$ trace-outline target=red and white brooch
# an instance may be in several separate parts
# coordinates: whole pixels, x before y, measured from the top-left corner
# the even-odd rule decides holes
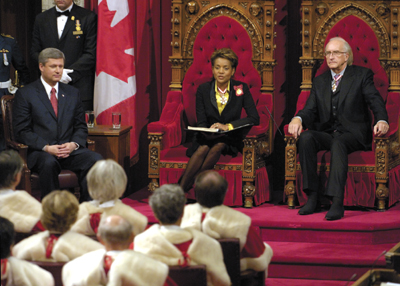
[[[234,88],[236,92],[236,96],[240,96],[243,95],[243,85],[241,84],[242,85],[234,86]]]

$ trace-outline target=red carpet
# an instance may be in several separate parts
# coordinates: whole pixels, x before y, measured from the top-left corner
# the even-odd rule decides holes
[[[254,225],[259,227],[263,240],[270,244],[274,251],[274,256],[270,265],[266,285],[270,286],[285,285],[289,286],[294,285],[345,285],[353,274],[357,274],[356,280],[369,270],[378,256],[385,250],[392,248],[400,239],[400,203],[394,206],[384,213],[369,209],[346,210],[344,218],[337,221],[325,221],[324,217],[327,211],[307,216],[298,216],[297,209],[293,210],[288,209],[286,205],[275,205],[267,203],[251,209],[240,208],[236,209],[250,216]],[[122,199],[122,201],[148,217],[150,223],[155,223],[156,221],[147,202],[148,191],[140,196]],[[385,258],[383,254],[375,263],[375,268],[385,268]]]

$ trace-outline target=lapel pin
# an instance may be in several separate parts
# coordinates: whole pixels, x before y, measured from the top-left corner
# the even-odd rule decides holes
[[[64,97],[64,94],[62,94],[62,97]]]

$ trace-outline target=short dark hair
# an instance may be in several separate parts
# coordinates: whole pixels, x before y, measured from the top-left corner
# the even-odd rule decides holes
[[[208,170],[201,173],[196,177],[194,191],[195,189],[196,198],[199,204],[205,207],[209,208],[223,204],[226,193],[227,192],[228,184],[225,178],[223,177],[215,171],[211,170]]]
[[[10,251],[10,247],[14,244],[15,240],[15,235],[14,226],[12,222],[11,222],[7,219],[3,217],[0,217],[0,241],[1,239],[0,248],[0,259],[4,259],[10,256],[11,255]]]
[[[234,51],[232,49],[228,48],[224,48],[214,51],[211,57],[211,63],[213,67],[215,62],[215,61],[217,58],[221,58],[229,60],[231,62],[232,68],[236,68],[238,64],[238,58]]]
[[[161,224],[174,224],[179,220],[183,213],[184,208],[186,201],[185,195],[182,189],[179,185],[175,184],[166,184],[158,188],[154,192],[150,197],[149,202],[154,214]]]
[[[16,151],[12,150],[7,150],[0,153],[0,189],[5,189],[10,187],[16,178],[17,174],[21,172],[23,168],[24,162],[20,155]]]

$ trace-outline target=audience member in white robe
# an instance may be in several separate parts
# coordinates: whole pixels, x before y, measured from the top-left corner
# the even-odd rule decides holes
[[[49,261],[66,262],[76,258],[88,252],[105,248],[100,243],[84,235],[71,231],[70,228],[76,220],[79,207],[79,203],[76,197],[70,191],[54,191],[44,197],[42,201],[42,211],[41,222],[46,231],[40,232],[25,239],[16,244],[13,249],[14,256],[21,259],[36,261]]]
[[[184,192],[179,185],[172,185],[166,184],[155,190],[149,200],[149,203],[156,218],[160,224],[156,224],[152,226],[144,232],[135,237],[134,242],[134,250],[141,252],[169,265],[178,265],[184,267],[188,265],[206,265],[208,285],[230,285],[231,281],[227,273],[223,258],[222,250],[219,242],[199,231],[191,229],[181,228],[180,225],[186,200]]]
[[[10,286],[40,286],[45,285],[50,286],[54,286],[54,278],[49,272],[29,262],[10,256],[14,242],[15,232],[13,223],[4,217],[0,217],[0,239],[1,243],[0,246],[1,268],[1,285]]]
[[[11,221],[15,226],[15,231],[27,233],[33,230],[39,230],[36,226],[39,221],[42,210],[41,203],[25,191],[16,191],[16,188],[20,182],[24,163],[19,154],[13,150],[7,150],[0,153],[0,216],[4,217]]]
[[[149,285],[160,286],[164,285],[168,277],[169,270],[167,265],[151,258],[143,254],[128,249],[132,241],[134,236],[132,227],[128,221],[122,217],[117,215],[107,216],[102,218],[98,228],[97,236],[99,240],[105,247],[105,249],[91,252],[83,255],[69,262],[63,267],[62,274],[63,286],[70,286],[110,285]]]
[[[251,224],[251,218],[248,216],[223,204],[228,185],[227,181],[215,171],[209,170],[201,173],[196,177],[195,184],[195,192],[198,203],[187,205],[184,211],[184,215],[181,223],[181,227],[190,227],[202,231],[206,234],[216,239],[231,238],[238,238],[240,242],[241,256],[240,262],[242,271],[249,269],[257,271],[263,271],[267,274],[267,269],[273,255],[272,249],[267,243],[263,242],[258,231]]]
[[[88,202],[81,203],[79,210],[77,222],[73,226],[71,230],[87,235],[95,235],[102,216],[119,215],[125,218],[133,227],[135,235],[143,232],[147,225],[147,217],[138,212],[131,207],[125,204],[119,199],[123,194],[126,188],[127,182],[127,177],[123,168],[118,163],[110,159],[97,161],[87,174],[88,191],[93,200]]]

